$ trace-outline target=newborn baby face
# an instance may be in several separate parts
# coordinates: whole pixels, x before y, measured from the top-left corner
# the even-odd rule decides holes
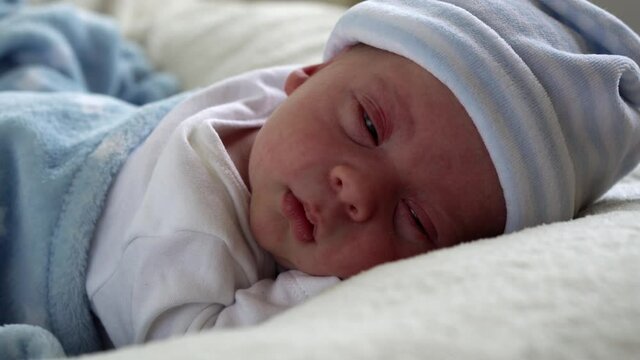
[[[488,153],[470,118],[452,93],[430,73],[406,58],[364,45],[359,45],[342,53],[331,62],[307,67],[290,74],[284,88],[289,96],[273,114],[256,136],[249,162],[249,179],[251,191],[250,225],[258,243],[273,255],[281,265],[315,275],[333,275],[345,278],[382,263],[408,257],[471,240],[498,235],[504,230],[506,212],[501,187]]]

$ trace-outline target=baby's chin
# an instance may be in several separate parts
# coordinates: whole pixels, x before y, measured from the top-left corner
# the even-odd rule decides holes
[[[280,271],[284,271],[295,270],[302,272],[308,275],[317,276],[332,276],[331,274],[320,272],[310,266],[306,266],[302,265],[301,266],[297,266],[287,259],[272,254],[273,257],[280,270]]]
[[[271,254],[279,268],[283,270],[283,271],[294,270],[298,270],[291,262],[286,259],[273,254]]]
[[[295,270],[302,272],[308,275],[321,277],[326,276],[334,276],[344,280],[352,276],[357,274],[362,271],[351,272],[339,271],[333,271],[323,268],[322,270],[312,266],[295,266],[289,261],[285,259],[279,259],[274,257],[275,260],[280,270],[280,271],[284,271]]]

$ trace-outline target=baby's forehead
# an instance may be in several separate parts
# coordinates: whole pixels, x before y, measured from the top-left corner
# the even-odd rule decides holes
[[[361,43],[358,43],[354,45],[346,48],[335,58],[331,60],[340,63],[341,66],[354,74],[361,76],[370,78],[373,84],[381,86],[387,85],[392,86],[396,85],[399,90],[421,91],[425,86],[428,86],[435,81],[441,86],[442,90],[448,91],[448,88],[434,76],[431,72],[407,57],[376,47]]]
[[[352,71],[356,71],[367,80],[367,84],[380,92],[382,96],[394,98],[397,105],[406,108],[417,107],[421,105],[430,106],[429,113],[416,114],[416,120],[420,118],[427,118],[431,116],[442,116],[450,107],[464,108],[458,99],[448,86],[429,70],[418,64],[411,59],[385,50],[364,44],[359,43],[345,50],[345,67]],[[415,102],[411,103],[412,98]]]

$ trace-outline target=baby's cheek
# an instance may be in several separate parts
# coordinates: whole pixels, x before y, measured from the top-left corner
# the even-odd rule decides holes
[[[339,251],[332,253],[327,252],[324,260],[325,264],[333,270],[335,275],[342,277],[348,277],[369,269],[378,265],[392,261],[397,260],[396,251],[386,241],[382,242],[370,241],[353,241],[350,245],[345,247]]]

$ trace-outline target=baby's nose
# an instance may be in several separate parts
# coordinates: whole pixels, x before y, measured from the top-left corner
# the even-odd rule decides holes
[[[353,221],[360,222],[366,221],[374,214],[377,200],[377,196],[375,192],[376,188],[375,184],[376,178],[370,174],[366,174],[352,167],[345,165],[337,165],[330,172],[329,179],[331,187],[334,191],[339,202],[345,212]]]

